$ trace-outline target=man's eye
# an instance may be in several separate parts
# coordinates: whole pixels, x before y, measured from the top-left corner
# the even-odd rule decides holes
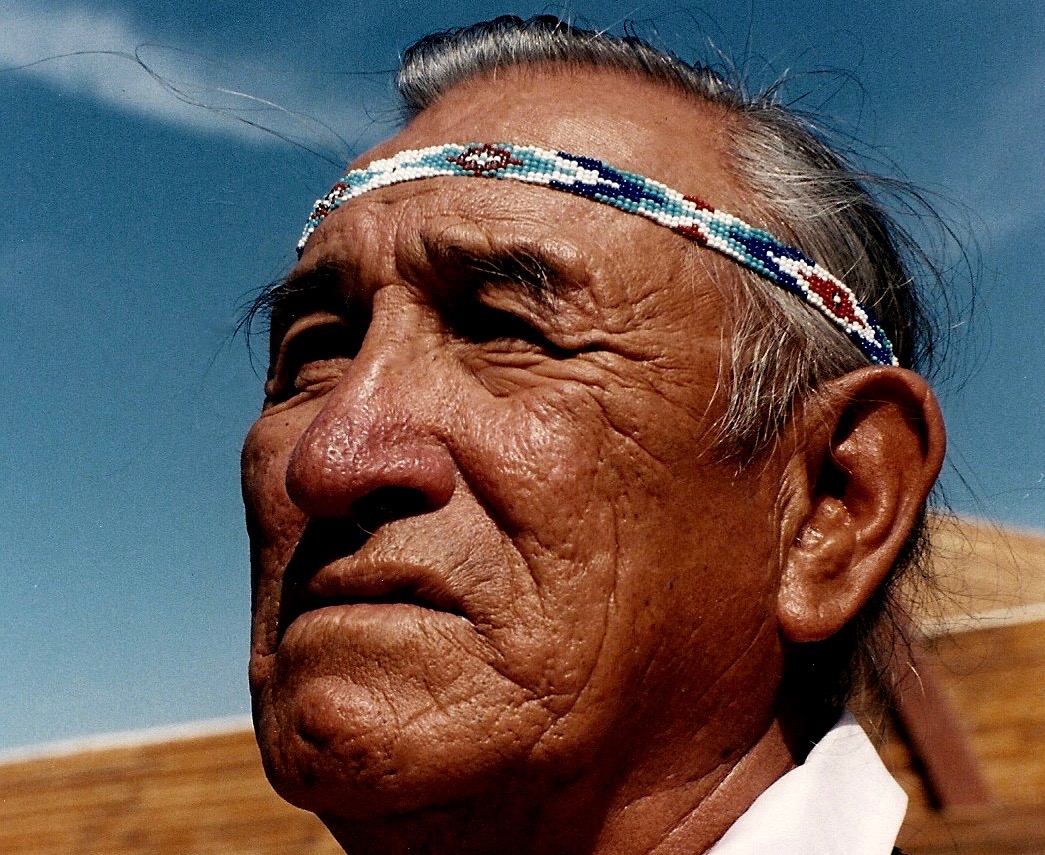
[[[355,358],[362,344],[362,334],[345,324],[328,323],[306,329],[292,335],[284,344],[280,351],[270,384],[269,399],[275,402],[288,399],[298,392],[307,391],[312,384],[330,379],[331,371],[338,363]]]
[[[459,309],[453,316],[453,327],[456,334],[469,341],[479,344],[499,342],[520,342],[556,355],[562,350],[549,341],[540,330],[523,318],[510,312],[477,303]]]

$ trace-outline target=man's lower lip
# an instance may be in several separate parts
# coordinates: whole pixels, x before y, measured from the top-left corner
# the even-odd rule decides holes
[[[309,626],[340,624],[346,626],[393,622],[415,622],[419,620],[461,617],[448,612],[416,603],[404,602],[387,602],[362,600],[357,602],[334,604],[316,607],[302,612],[287,624],[286,631],[305,631]]]
[[[319,615],[335,613],[342,613],[347,610],[363,612],[378,611],[400,611],[404,610],[440,613],[438,609],[418,603],[399,601],[362,600],[346,603],[334,603],[312,607],[301,612],[296,619],[312,615]]]

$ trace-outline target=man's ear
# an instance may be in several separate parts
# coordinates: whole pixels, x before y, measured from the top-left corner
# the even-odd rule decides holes
[[[778,597],[778,621],[783,636],[793,642],[815,642],[828,638],[854,617],[886,576],[919,516],[942,464],[946,437],[938,402],[923,377],[911,371],[890,367],[874,367],[849,373],[826,384],[804,404],[794,420],[795,453],[790,463],[782,546],[783,572]]]

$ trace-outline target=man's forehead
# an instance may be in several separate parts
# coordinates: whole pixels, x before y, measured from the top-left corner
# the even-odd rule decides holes
[[[353,169],[403,150],[419,149],[453,140],[493,140],[582,153],[647,176],[727,210],[743,213],[749,206],[740,199],[726,162],[730,119],[723,109],[662,85],[611,69],[577,68],[543,65],[511,67],[466,80],[445,92],[436,103],[420,113],[401,132],[353,162]]]
[[[432,286],[432,279],[460,280],[470,272],[486,283],[505,281],[542,286],[528,289],[534,297],[571,294],[580,302],[618,301],[626,289],[630,301],[640,301],[688,267],[695,257],[692,245],[658,226],[600,204],[546,188],[510,181],[480,181],[451,177],[437,177],[375,189],[337,209],[310,238],[291,279],[301,284],[312,280],[312,270],[327,271],[316,280],[326,288],[339,288],[338,283],[387,278]],[[654,277],[637,275],[648,270],[653,258],[661,274]],[[733,270],[722,263],[718,272]]]
[[[437,177],[506,179],[563,191],[646,219],[725,256],[802,299],[850,339],[875,364],[898,364],[887,334],[858,296],[842,281],[799,248],[787,245],[763,228],[745,221],[750,216],[729,179],[723,144],[730,136],[723,110],[666,86],[599,69],[567,69],[517,68],[474,78],[448,90],[399,134],[358,161],[313,208],[297,247],[304,253],[310,237],[329,215],[359,196],[398,184]]]

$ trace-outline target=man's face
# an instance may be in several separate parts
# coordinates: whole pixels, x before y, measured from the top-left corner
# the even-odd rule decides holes
[[[324,814],[400,812],[495,792],[500,782],[535,790],[598,772],[605,779],[671,766],[699,752],[707,769],[768,720],[780,662],[773,603],[778,574],[775,511],[779,479],[771,460],[750,476],[712,462],[712,433],[721,410],[720,359],[726,309],[712,276],[728,284],[735,271],[711,254],[642,219],[555,191],[503,181],[439,178],[374,191],[338,209],[314,235],[274,311],[272,365],[266,408],[245,441],[243,475],[254,570],[254,619],[250,674],[259,739],[270,776],[287,799]],[[660,89],[594,72],[507,72],[457,88],[363,162],[401,150],[448,142],[516,142],[586,154],[653,177],[728,209],[742,209],[717,155],[722,119]]]

